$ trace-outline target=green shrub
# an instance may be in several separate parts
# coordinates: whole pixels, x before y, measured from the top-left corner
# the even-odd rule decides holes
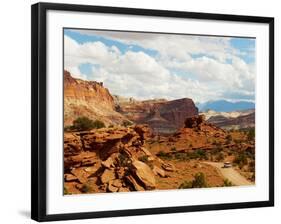
[[[137,159],[145,163],[149,162],[148,161],[148,156],[146,155],[142,155],[144,156],[141,156]]]
[[[83,193],[87,193],[90,192],[91,188],[89,185],[85,184],[84,184],[81,189],[82,194]]]
[[[196,188],[199,188],[208,187],[208,186],[204,173],[203,173],[199,172],[201,173],[197,173],[194,175],[194,179],[191,181],[184,181],[179,187],[179,189]]]
[[[194,175],[194,180],[190,181],[184,181],[179,187],[179,189],[196,188],[201,188],[208,187],[208,186],[204,173],[200,172]]]
[[[127,127],[132,125],[133,123],[127,120],[124,120],[122,124],[124,127]]]
[[[200,172],[201,173],[196,173],[194,177],[195,178],[192,183],[193,188],[203,188],[208,186],[206,181],[204,173]]]
[[[170,154],[166,153],[165,152],[161,150],[161,151],[158,152],[157,155],[159,157],[163,159],[169,160],[167,159],[172,159],[172,156]]]
[[[118,155],[118,159],[121,167],[126,167],[128,164],[128,160],[129,160],[126,155],[125,155],[121,153],[121,154]]]
[[[102,121],[96,120],[93,122],[93,126],[95,126],[92,128],[98,129],[106,127],[105,126],[105,125]]]
[[[174,152],[177,151],[176,147],[172,147],[171,150],[172,151]]]
[[[97,129],[105,127],[105,125],[102,121],[96,120],[94,121],[84,116],[82,117],[78,117],[75,121],[74,119],[73,124],[70,128],[76,130],[81,131],[93,129]]]
[[[248,163],[247,156],[243,153],[241,153],[237,155],[234,160],[233,163],[237,164],[241,168]]]
[[[224,181],[223,186],[227,186],[226,187],[230,186],[234,186],[231,181],[227,180],[229,179],[224,179]]]
[[[253,128],[249,130],[247,134],[247,139],[250,140],[250,141],[255,139],[255,129]]]
[[[64,193],[62,194],[66,195],[70,194],[67,189],[68,188],[64,187]]]

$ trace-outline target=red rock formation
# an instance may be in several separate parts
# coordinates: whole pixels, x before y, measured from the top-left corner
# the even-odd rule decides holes
[[[154,190],[156,186],[155,174],[165,178],[165,172],[156,166],[153,172],[154,164],[160,166],[164,163],[161,162],[144,147],[145,138],[149,136],[150,132],[149,128],[144,125],[138,125],[127,128],[123,127],[115,128],[106,128],[93,131],[78,132],[64,133],[64,169],[65,187],[68,193],[106,192],[104,191],[115,192],[121,192],[138,190]],[[147,158],[142,161],[139,160],[142,158]]]
[[[128,99],[117,96],[112,96],[108,89],[104,88],[103,83],[92,81],[87,81],[73,78],[68,71],[64,71],[64,119],[65,125],[71,125],[73,120],[80,116],[85,116],[93,120],[97,119],[103,121],[106,125],[113,124],[121,124],[125,121],[131,121],[138,124],[147,124],[152,128],[155,133],[172,133],[183,127],[185,119],[198,114],[198,110],[195,106],[194,102],[190,99],[186,98],[168,101],[164,99],[138,101],[132,98],[128,98]]]
[[[115,111],[115,104],[113,98],[108,89],[103,86],[103,83],[92,81],[87,81],[73,78],[68,71],[64,71],[64,119],[65,125],[71,125],[73,120],[80,116],[86,116],[94,120],[98,119],[102,121],[107,124],[123,123],[121,122],[126,119],[122,115]]]
[[[155,133],[171,133],[184,126],[184,122],[187,117],[190,117],[198,114],[198,110],[192,100],[187,98],[182,98],[184,99],[179,99],[170,101],[162,100],[138,101],[120,102],[118,105],[118,111],[129,119],[137,123],[146,123],[152,128]]]

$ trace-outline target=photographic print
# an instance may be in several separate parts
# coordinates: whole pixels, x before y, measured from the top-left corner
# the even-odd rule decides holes
[[[32,24],[31,71],[31,157],[31,218],[37,221],[48,221],[186,212],[264,207],[274,206],[274,18],[244,15],[234,15],[147,9],[49,3],[32,4],[31,17]]]
[[[64,69],[63,73],[64,95],[64,195],[161,190],[175,190],[219,187],[237,187],[255,185],[255,85],[256,63],[256,39],[252,37],[218,36],[188,34],[139,32],[106,30],[63,28]]]

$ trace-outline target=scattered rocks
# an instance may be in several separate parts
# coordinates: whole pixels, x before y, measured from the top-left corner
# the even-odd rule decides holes
[[[173,164],[168,163],[164,163],[163,162],[162,167],[164,170],[172,172],[175,171],[175,168]]]

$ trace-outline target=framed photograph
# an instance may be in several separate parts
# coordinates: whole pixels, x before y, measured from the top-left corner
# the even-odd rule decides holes
[[[32,220],[44,221],[154,214],[274,206],[274,18],[144,9],[45,3],[32,5]]]

